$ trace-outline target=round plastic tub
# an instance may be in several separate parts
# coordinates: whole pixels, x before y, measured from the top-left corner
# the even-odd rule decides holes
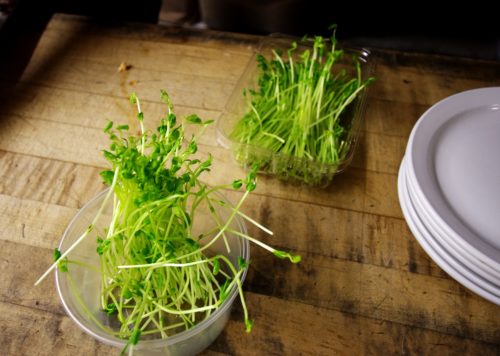
[[[67,313],[82,330],[103,343],[123,349],[127,341],[110,334],[99,327],[95,320],[108,327],[113,328],[112,322],[106,313],[100,307],[100,273],[96,270],[75,264],[68,264],[69,272],[62,272],[56,269],[56,285],[62,303]],[[193,355],[200,352],[211,344],[223,329],[229,318],[232,305],[237,295],[237,289],[233,287],[229,296],[220,307],[208,317],[191,328],[163,339],[141,339],[133,350],[134,355]],[[73,243],[88,228],[102,204],[107,191],[103,191],[87,203],[75,216],[65,231],[59,246],[61,252],[67,250]],[[103,233],[111,218],[112,199],[110,199],[104,212],[92,231],[67,257],[71,260],[80,261],[92,266],[99,267],[99,258],[96,252],[96,236]],[[238,269],[238,260],[240,256],[249,261],[249,245],[248,241],[227,233],[231,253],[228,253],[222,238],[207,250],[209,255],[220,253],[226,255],[234,266]],[[196,229],[205,229],[213,226],[208,212],[198,208],[196,220],[201,224]],[[246,235],[246,226],[242,220],[235,218],[229,227]],[[229,212],[218,212],[223,218],[229,216]],[[246,275],[246,269],[242,277],[242,283]],[[72,284],[67,274],[71,274]]]

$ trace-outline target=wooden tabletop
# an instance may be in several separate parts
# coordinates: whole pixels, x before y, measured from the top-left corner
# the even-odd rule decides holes
[[[376,81],[369,91],[368,105],[360,142],[353,164],[325,189],[287,185],[264,176],[242,210],[275,231],[272,239],[251,227],[250,232],[267,243],[302,254],[302,262],[296,265],[277,259],[257,247],[252,248],[251,266],[244,287],[254,329],[246,335],[240,305],[234,309],[227,327],[204,354],[211,355],[280,355],[443,354],[500,355],[500,308],[466,289],[441,270],[420,247],[403,218],[397,195],[397,173],[412,126],[427,108],[446,96],[471,88],[500,85],[500,63],[373,50]],[[100,151],[109,144],[102,130],[107,120],[133,123],[135,113],[127,98],[134,91],[142,98],[146,120],[153,128],[165,108],[159,101],[160,88],[169,91],[178,115],[196,113],[205,119],[218,119],[259,38],[251,36],[140,25],[99,25],[83,18],[56,15],[50,22],[22,74],[0,67],[0,349],[8,355],[106,355],[119,352],[94,340],[78,328],[65,313],[57,294],[52,275],[36,288],[32,285],[51,263],[53,250],[70,220],[84,203],[104,188],[98,173],[107,166]],[[207,179],[210,184],[221,183],[243,175],[230,153],[217,145],[214,126],[200,139],[200,151],[214,155],[214,168]],[[229,198],[236,201],[239,193],[227,192]],[[128,69],[118,71],[123,62]]]

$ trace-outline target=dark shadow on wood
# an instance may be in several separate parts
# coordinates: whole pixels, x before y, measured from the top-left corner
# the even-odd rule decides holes
[[[53,13],[53,5],[52,1],[23,0],[17,3],[11,15],[9,16],[0,32],[0,47],[2,55],[0,57],[0,78],[9,78],[9,81],[16,81],[21,77],[24,70],[28,64],[42,34],[51,18]]]

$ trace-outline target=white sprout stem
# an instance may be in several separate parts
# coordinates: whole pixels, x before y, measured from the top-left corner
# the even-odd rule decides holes
[[[143,121],[143,117],[139,120],[141,131],[141,154],[144,154],[145,142],[145,138],[144,133],[145,131]],[[136,98],[136,102],[138,113],[138,115],[143,115],[141,107],[139,98]]]
[[[270,252],[273,253],[277,250],[268,245],[258,240],[238,231],[234,230],[228,228],[227,231],[241,237],[246,239],[256,244]]]
[[[100,217],[104,208],[112,193],[118,176],[119,168],[117,167],[115,171],[113,181],[111,187],[110,187],[100,208],[93,220],[89,226],[81,236],[60,256],[58,260],[53,263],[40,278],[36,281],[34,285],[36,286],[47,277],[50,272],[56,268],[60,261],[68,255],[92,230],[95,224]]]
[[[242,212],[238,210],[237,210],[230,204],[221,203],[219,200],[213,199],[209,199],[212,201],[217,203],[221,205],[221,206],[228,207],[233,211],[234,211],[243,218],[245,219],[257,227],[265,232],[270,235],[274,235],[273,231],[262,225],[253,219]]]
[[[285,140],[282,138],[274,134],[264,131],[263,130],[262,134],[273,138],[281,142],[281,143],[285,143]]]
[[[158,268],[165,267],[186,267],[207,263],[213,261],[210,259],[206,259],[208,260],[197,261],[185,263],[173,263],[167,262],[158,264],[154,264],[154,267]],[[144,267],[152,267],[152,264],[139,264],[135,265],[121,265],[117,267],[120,269],[142,268]]]
[[[209,305],[202,307],[194,308],[187,310],[178,310],[170,309],[158,303],[153,301],[153,304],[162,310],[168,313],[176,315],[182,315],[194,313],[203,311],[212,310],[217,308],[220,306],[220,302],[214,303],[216,304]]]
[[[115,213],[114,215],[113,213],[114,217],[112,220],[108,231],[107,238],[109,238],[114,235],[115,226],[117,221],[117,217]],[[120,207],[120,200],[118,200],[116,196],[115,194],[114,201],[114,206],[113,211],[119,211]]]
[[[204,198],[209,206],[211,213],[212,217],[215,221],[217,224],[217,226],[221,226],[222,224],[218,215],[215,211],[216,210],[212,211],[213,208],[212,203],[212,199],[207,195],[204,196]],[[223,240],[227,251],[229,254],[231,251],[231,249],[229,244],[227,240],[226,234],[224,232],[223,236]]]
[[[232,272],[234,276],[233,280],[228,287],[228,290],[236,283],[242,306],[244,314],[244,317],[245,321],[248,320],[248,311],[242,287],[241,274],[243,273],[243,269],[238,270],[237,272],[234,266],[226,256],[222,255],[221,258],[224,262],[225,261],[229,268]]]

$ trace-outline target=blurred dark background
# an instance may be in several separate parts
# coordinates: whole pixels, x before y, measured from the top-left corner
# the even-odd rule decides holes
[[[43,28],[54,12],[84,15],[108,22],[121,21],[156,23],[164,25],[201,28],[257,34],[282,33],[297,35],[330,35],[329,25],[338,25],[337,38],[350,44],[476,58],[500,60],[500,30],[498,6],[495,2],[446,3],[426,0],[415,2],[406,1],[389,3],[373,2],[366,4],[350,1],[286,0],[147,0],[139,1],[115,0],[0,0],[0,39],[12,38],[18,33],[32,29]]]

